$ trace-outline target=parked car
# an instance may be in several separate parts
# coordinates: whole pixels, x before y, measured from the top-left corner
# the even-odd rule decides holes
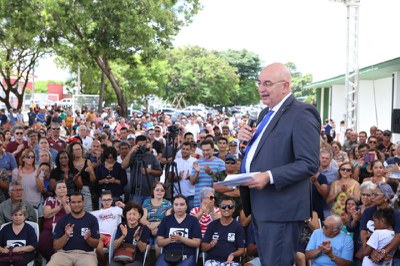
[[[203,118],[207,118],[207,114],[208,112],[205,108],[198,106],[189,106],[182,110],[184,111],[187,111],[193,113],[191,114],[196,114],[201,116]]]
[[[72,98],[65,98],[61,100],[57,102],[56,102],[58,106],[72,106],[74,103],[74,99]]]

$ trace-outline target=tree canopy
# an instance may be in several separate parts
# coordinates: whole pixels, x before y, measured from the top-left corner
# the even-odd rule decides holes
[[[137,56],[141,57],[141,62],[146,62],[161,55],[163,50],[171,45],[171,37],[178,33],[179,29],[198,11],[200,5],[198,0],[174,1],[165,1],[151,0],[146,1],[128,0],[98,1],[86,0],[46,0],[47,14],[51,19],[52,27],[59,38],[59,42],[56,48],[57,54],[78,63],[87,60],[92,60],[106,76],[116,94],[118,103],[126,114],[127,104],[124,93],[125,88],[121,86],[120,81],[116,78],[111,61],[116,60],[122,60],[127,64],[135,66]]]
[[[42,1],[38,0],[20,0],[16,1],[4,0],[0,0],[0,75],[3,79],[3,83],[0,82],[0,86],[3,90],[5,94],[0,94],[0,101],[4,103],[7,108],[14,107],[21,108],[25,91],[28,82],[31,78],[32,71],[37,61],[46,52],[53,42],[52,34],[48,31],[46,20],[43,15],[45,7]],[[18,100],[17,106],[11,106],[10,95],[15,95]]]

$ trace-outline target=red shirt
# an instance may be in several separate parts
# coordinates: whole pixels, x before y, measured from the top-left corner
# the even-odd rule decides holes
[[[17,150],[17,149],[20,144],[15,141],[13,141],[8,144],[6,148],[6,152],[12,153]],[[15,158],[18,166],[20,165],[20,159],[21,155],[24,150],[29,148],[27,140],[22,142],[24,145],[24,149],[20,151],[21,152],[15,154],[15,156],[13,155]]]

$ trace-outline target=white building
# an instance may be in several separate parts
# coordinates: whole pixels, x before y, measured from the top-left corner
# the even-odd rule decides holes
[[[394,59],[366,67],[359,70],[358,104],[357,117],[357,131],[366,131],[369,135],[369,128],[374,125],[383,130],[388,129],[397,134],[393,134],[393,141],[400,141],[400,57]],[[345,102],[346,93],[345,84],[345,74],[309,84],[307,88],[317,89],[317,107],[320,112],[322,122],[327,118],[333,119],[338,127],[340,121],[345,120],[346,109]]]

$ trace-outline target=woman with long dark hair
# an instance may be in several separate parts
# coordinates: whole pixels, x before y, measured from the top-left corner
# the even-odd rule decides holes
[[[122,196],[124,193],[123,189],[127,182],[127,177],[126,170],[121,168],[121,164],[116,161],[118,156],[117,151],[114,147],[107,147],[103,153],[103,162],[97,167],[96,172],[96,176],[97,192],[99,196],[102,190],[108,190],[112,192],[114,202],[118,201],[122,201]]]
[[[182,195],[176,195],[173,201],[173,206],[172,215],[169,215],[163,218],[158,228],[157,241],[158,246],[163,247],[163,252],[156,261],[156,266],[167,266],[174,265],[168,261],[168,254],[176,253],[182,255],[182,260],[176,265],[183,266],[189,266],[196,265],[196,249],[201,245],[201,235],[200,224],[196,218],[186,213],[187,207],[187,199]]]
[[[56,187],[56,182],[62,180],[66,183],[67,189],[67,194],[71,194],[81,189],[83,185],[82,184],[80,173],[77,169],[75,169],[70,158],[69,154],[65,151],[60,151],[57,155],[55,160],[56,162],[56,168],[51,171],[50,176],[50,191],[54,191]]]

